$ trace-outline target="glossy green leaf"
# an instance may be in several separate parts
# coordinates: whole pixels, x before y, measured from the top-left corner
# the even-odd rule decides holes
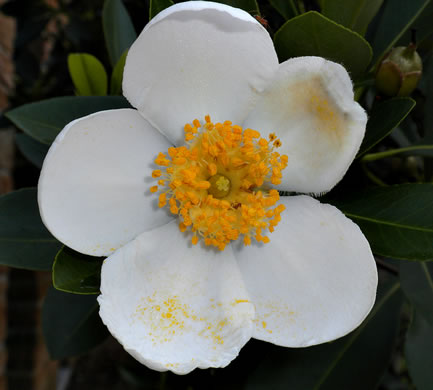
[[[404,184],[387,187],[371,188],[361,192],[346,194],[338,199],[330,196],[324,197],[322,201],[330,203],[336,206],[358,225],[367,238],[375,254],[393,258],[422,261],[433,259],[433,184]]]
[[[433,365],[433,328],[420,313],[415,312],[407,334],[405,348],[405,355],[410,376],[417,390],[429,390],[433,389],[433,377],[432,373]]]
[[[96,295],[78,295],[65,293],[52,288],[48,292],[44,302],[42,314],[42,327],[45,340],[50,356],[54,359],[60,359],[85,353],[102,342],[107,337],[108,333],[98,314],[99,305],[96,300]]]
[[[158,13],[174,4],[172,0],[150,0],[149,13],[149,19],[151,19],[158,14]]]
[[[2,196],[0,196],[0,264],[18,268],[34,270],[50,270],[56,253],[60,250],[61,245],[49,232],[42,223],[39,212],[37,201],[37,193],[35,188],[19,190]]]
[[[44,160],[49,148],[50,147],[46,144],[39,142],[25,134],[21,133],[20,134],[16,134],[15,138],[18,148],[23,155],[32,163],[40,169]]]
[[[122,93],[122,89],[123,73],[126,60],[126,58],[128,51],[126,50],[122,55],[117,63],[114,68],[111,76],[110,89],[110,93],[113,95],[121,95]]]
[[[260,15],[260,13],[258,5],[256,0],[217,0],[216,2],[232,6],[233,7],[242,9],[249,13],[253,15]]]
[[[374,51],[374,63],[380,60],[382,56],[392,48],[404,33],[408,30],[425,8],[432,0],[387,0],[384,5],[384,9],[379,20],[377,22],[377,28],[369,34],[371,37],[370,41]]]
[[[433,2],[430,0],[429,4],[425,7],[421,13],[416,19],[409,29],[402,35],[396,45],[397,46],[401,45],[405,46],[409,41],[410,43],[412,36],[412,32],[409,30],[416,29],[416,39],[418,47],[422,49],[425,44],[431,47],[431,38],[433,34],[433,23],[431,22],[433,19]],[[430,39],[430,43],[428,42]]]
[[[289,20],[276,32],[274,41],[280,62],[292,57],[303,56],[320,56],[339,63],[342,63],[351,74],[353,78],[359,77],[365,70],[369,64],[372,56],[372,52],[370,46],[367,41],[358,34],[316,12],[311,11]]]
[[[137,37],[133,24],[129,15],[121,0],[105,0],[104,4],[102,17],[105,40],[111,64],[114,66],[119,60],[123,53],[130,47]]]
[[[298,15],[299,13],[296,7],[295,2],[294,0],[270,0],[270,3],[280,14],[282,16],[287,20]]]
[[[398,328],[400,310],[402,302],[398,284],[394,282],[381,288],[374,308],[365,321],[354,331],[348,335],[333,342],[307,348],[296,349],[280,348],[268,348],[271,353],[263,358],[260,364],[248,377],[247,390],[285,390],[289,389],[304,390],[338,390],[342,389],[359,390],[374,389],[378,383],[387,367],[391,356]]]
[[[74,53],[68,55],[68,67],[77,95],[86,96],[103,96],[107,94],[108,82],[107,74],[103,65],[97,58],[92,55],[84,53]]]
[[[324,0],[322,11],[323,15],[348,28],[359,33],[359,34],[364,35],[370,22],[374,17],[380,8],[384,0]]]
[[[10,111],[5,114],[8,119],[27,134],[40,142],[47,144],[51,144],[59,132],[71,121],[98,111],[119,108],[126,108],[130,107],[129,103],[123,97],[111,96],[104,96],[102,97],[62,97],[49,99],[34,103],[26,104]]]
[[[74,251],[68,247],[63,247],[56,256],[53,266],[53,284],[56,289],[66,292],[78,294],[99,294],[100,280],[100,276],[102,264],[102,258],[87,256]]]
[[[396,127],[402,122],[415,106],[415,101],[410,98],[403,97],[401,98],[394,98],[375,105],[371,113],[370,113],[365,136],[357,156],[360,156],[364,154],[384,138]]]
[[[433,329],[433,262],[426,262],[422,263],[402,262],[400,265],[400,276],[402,289],[418,313],[424,317]]]

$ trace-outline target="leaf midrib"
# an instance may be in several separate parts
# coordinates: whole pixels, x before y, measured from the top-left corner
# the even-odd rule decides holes
[[[410,230],[418,231],[428,233],[433,233],[433,228],[426,228],[418,226],[408,225],[404,225],[404,224],[387,221],[372,218],[346,212],[343,211],[346,216],[352,218],[358,219],[374,223],[382,225],[392,226],[392,227]]]
[[[423,271],[425,274],[428,284],[432,291],[433,291],[433,280],[428,269],[426,264],[425,263],[421,263],[421,267]]]
[[[319,380],[317,384],[312,390],[319,390],[331,373],[332,371],[343,357],[346,352],[355,341],[359,335],[366,326],[376,314],[382,307],[400,287],[400,283],[398,282],[392,286],[372,310],[370,315],[359,327],[354,333],[352,337],[348,341],[345,347],[341,351],[329,367],[324,374]]]

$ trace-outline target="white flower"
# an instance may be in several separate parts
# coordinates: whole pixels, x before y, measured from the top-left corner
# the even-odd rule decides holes
[[[184,374],[196,368],[223,367],[236,357],[242,347],[251,337],[287,347],[303,347],[338,339],[358,326],[374,304],[378,272],[367,240],[360,229],[333,206],[323,204],[309,196],[280,197],[278,213],[256,198],[262,196],[274,205],[279,195],[263,187],[261,196],[257,189],[270,166],[277,189],[304,193],[326,193],[342,178],[358,149],[365,131],[366,112],[354,101],[351,80],[342,66],[318,57],[293,58],[279,65],[269,33],[247,12],[216,3],[196,1],[174,5],[157,15],[145,28],[129,51],[122,85],[126,97],[136,109],[102,111],[69,123],[55,140],[44,163],[39,182],[39,206],[44,223],[61,242],[82,253],[109,256],[102,267],[100,317],[129,354],[150,368]],[[155,168],[154,159],[173,145],[184,145],[184,125],[209,115],[215,123],[229,120],[234,124],[260,131],[264,139],[276,133],[283,144],[278,150],[287,157],[272,157],[275,151],[272,143],[253,146],[250,160],[234,160],[244,155],[236,145],[224,156],[230,160],[225,168],[221,156],[214,157],[215,167],[209,167],[213,152],[204,152],[203,133],[192,133],[186,159],[168,163],[160,156],[158,162],[173,167],[166,176]],[[166,207],[158,208],[158,196],[148,191],[158,180],[165,179],[158,185],[167,195],[160,196],[159,205],[163,206],[175,192],[167,192],[184,167],[186,174],[197,167],[197,178],[202,177],[201,184],[182,183],[184,201],[170,200],[171,214]],[[268,166],[247,171],[257,179],[250,188],[245,184],[236,186],[233,165],[253,166],[253,155]],[[270,244],[256,243],[255,235],[263,242],[266,229],[256,229],[281,212],[281,222],[269,236]],[[224,251],[204,246],[205,240],[192,239],[188,226]],[[200,164],[189,154],[195,145],[205,154]],[[203,170],[223,172],[217,180],[207,180]],[[208,190],[218,200],[203,212]],[[211,233],[211,229],[227,232],[222,237]],[[245,211],[246,219],[241,221],[235,213]],[[177,151],[187,149],[171,149],[174,161]],[[223,203],[225,197],[231,191],[229,202]]]

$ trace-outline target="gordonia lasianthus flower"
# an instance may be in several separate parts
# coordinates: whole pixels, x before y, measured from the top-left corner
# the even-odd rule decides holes
[[[366,114],[354,100],[350,77],[341,65],[316,57],[293,58],[279,65],[270,35],[252,16],[241,10],[214,3],[197,1],[174,5],[159,14],[145,28],[129,51],[124,74],[123,93],[135,109],[106,110],[71,122],[61,131],[45,159],[39,183],[39,205],[44,224],[65,245],[85,254],[108,257],[103,263],[101,279],[100,316],[108,328],[130,354],[149,368],[183,374],[196,368],[223,367],[231,362],[251,337],[287,347],[305,347],[339,338],[359,326],[375,301],[377,274],[370,246],[358,227],[335,208],[306,195],[280,196],[278,190],[312,194],[328,192],[343,176],[357,152],[365,132]]]

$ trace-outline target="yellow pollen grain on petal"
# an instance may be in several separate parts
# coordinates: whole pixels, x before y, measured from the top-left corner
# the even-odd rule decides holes
[[[231,241],[242,239],[244,245],[251,245],[252,238],[265,244],[271,240],[265,235],[265,231],[273,232],[281,219],[282,208],[277,205],[279,193],[269,185],[281,184],[282,172],[288,163],[288,157],[274,150],[282,144],[273,132],[269,137],[269,141],[261,137],[260,132],[253,129],[245,129],[228,121],[212,124],[210,116],[206,115],[202,124],[197,118],[184,126],[186,145],[178,147],[170,147],[165,154],[160,152],[154,162],[163,168],[152,171],[152,176],[161,187],[153,186],[151,192],[162,190],[158,200],[158,206],[163,207],[168,204],[171,213],[179,217],[179,229],[183,232],[190,230],[193,234],[190,242],[195,246],[201,238],[205,245],[212,246],[223,251]]]

